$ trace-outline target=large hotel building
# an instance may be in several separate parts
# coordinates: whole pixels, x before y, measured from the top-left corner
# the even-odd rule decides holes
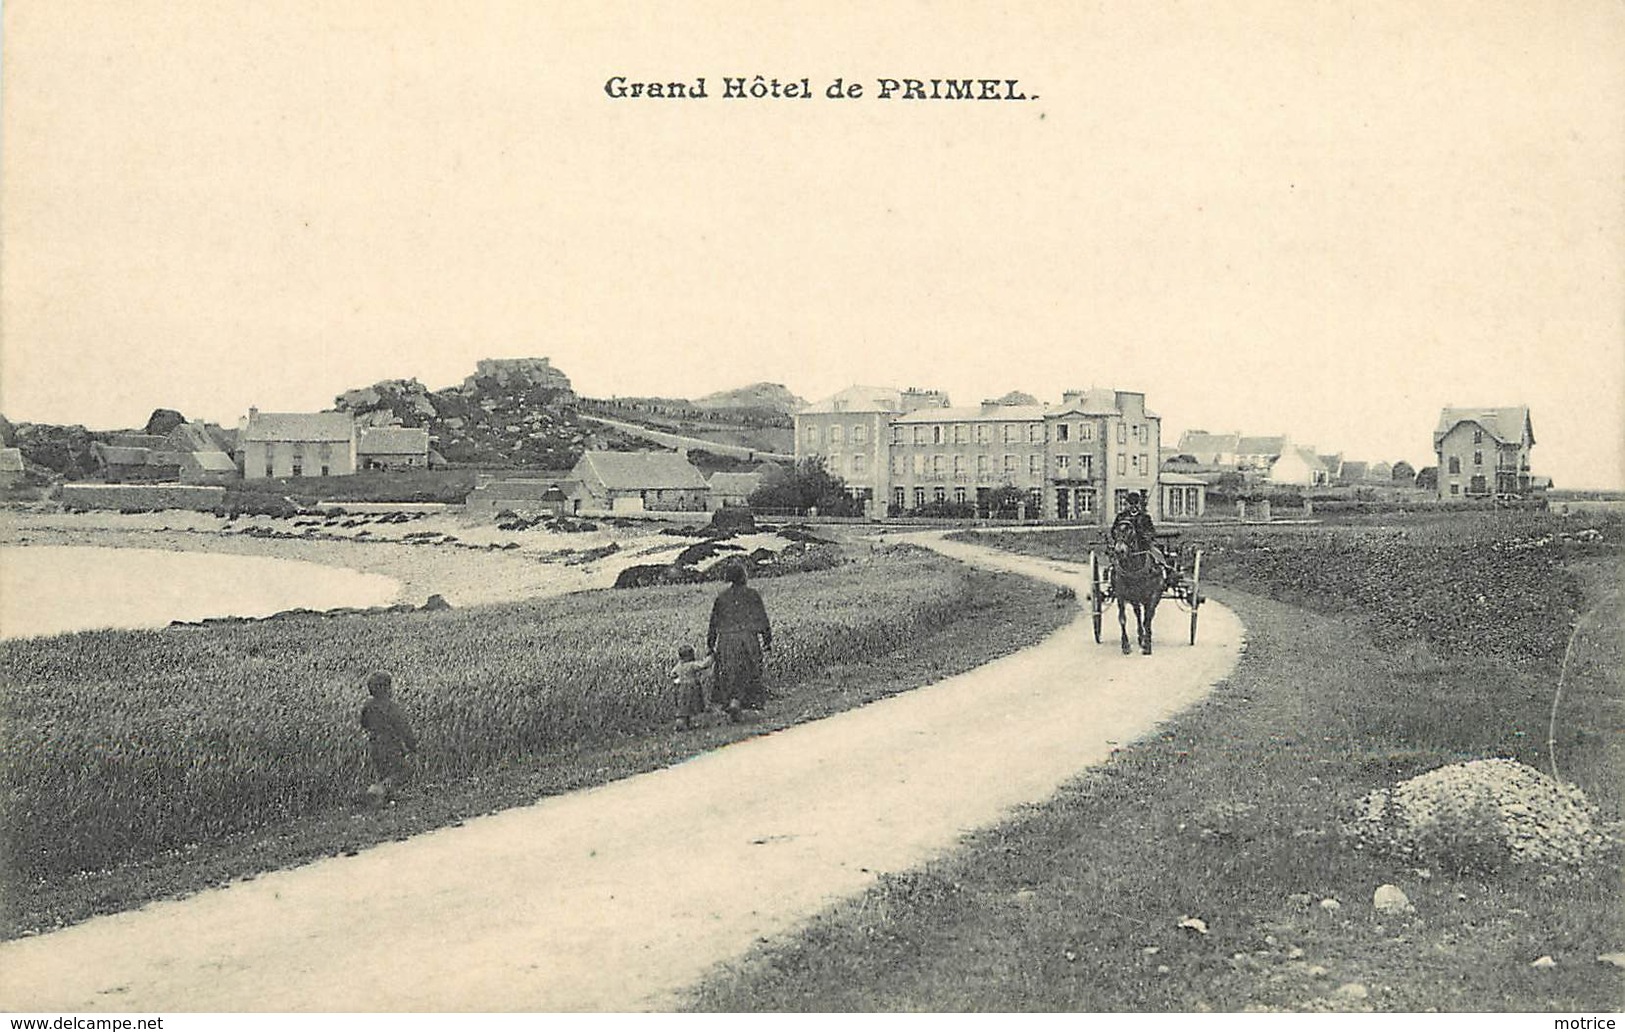
[[[1066,392],[1058,405],[984,403],[974,407],[949,407],[947,397],[932,390],[852,387],[806,407],[796,415],[796,459],[820,457],[872,511],[912,512],[935,503],[976,504],[979,515],[988,513],[995,494],[1008,487],[1020,492],[1026,517],[1105,525],[1121,507],[1129,491],[1144,493],[1153,518],[1161,518],[1158,484],[1160,417],[1146,410],[1144,393],[1098,389]]]

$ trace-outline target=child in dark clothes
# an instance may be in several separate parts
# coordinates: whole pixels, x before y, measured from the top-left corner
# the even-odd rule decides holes
[[[693,718],[703,715],[707,707],[704,675],[713,665],[714,657],[708,654],[704,660],[696,660],[692,646],[683,645],[678,652],[679,661],[672,669],[673,682],[676,688],[678,715],[677,726],[680,730],[690,728]]]
[[[392,679],[387,672],[375,672],[367,678],[365,685],[371,696],[361,709],[360,722],[368,737],[368,754],[375,780],[366,791],[371,802],[384,803],[392,799],[406,773],[405,756],[418,750],[418,740],[405,714],[392,698]]]

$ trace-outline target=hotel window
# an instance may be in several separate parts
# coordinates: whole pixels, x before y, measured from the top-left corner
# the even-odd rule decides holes
[[[1067,478],[1069,471],[1069,456],[1063,455],[1059,455],[1055,457],[1056,469],[1056,478],[1063,479]]]
[[[905,489],[901,487],[896,487],[893,493],[893,503],[899,511],[906,506],[906,493]]]
[[[986,444],[990,442],[990,434],[989,425],[985,423],[979,423],[976,427],[976,442],[980,444]]]
[[[893,426],[893,444],[903,444],[905,439],[903,426]]]
[[[1127,455],[1123,453],[1118,453],[1117,471],[1119,475],[1126,475],[1127,471]]]
[[[932,443],[939,445],[943,443],[943,427],[940,425],[934,425],[932,428]]]
[[[1029,476],[1037,478],[1043,476],[1043,456],[1039,454],[1031,454],[1029,457]]]
[[[967,500],[967,493],[965,488],[961,487],[954,488],[954,500],[956,504],[965,504]]]
[[[1078,455],[1077,472],[1078,477],[1089,480],[1092,476],[1092,455]]]
[[[861,453],[852,454],[851,461],[851,469],[854,474],[863,474],[867,472],[866,465],[866,456]]]
[[[1056,440],[1059,442],[1065,442],[1069,440],[1069,432],[1070,428],[1068,424],[1062,423],[1056,425]]]
[[[944,472],[944,456],[940,454],[932,456],[932,473],[936,476],[941,476]]]
[[[903,454],[898,453],[894,453],[891,457],[891,473],[901,475],[904,471],[905,466]]]
[[[1095,492],[1091,490],[1079,490],[1076,495],[1076,504],[1078,515],[1089,514],[1095,512]]]
[[[1029,425],[1028,432],[1028,443],[1041,443],[1043,440],[1043,423],[1035,423]]]
[[[1459,484],[1453,483],[1449,485],[1450,488],[1449,493],[1452,495],[1459,495]]]
[[[1079,426],[1078,440],[1083,441],[1088,441],[1092,440],[1094,436],[1093,432],[1094,428],[1092,424],[1084,423]]]
[[[953,471],[956,480],[962,479],[965,473],[965,455],[955,455],[953,459]]]
[[[926,456],[922,453],[915,453],[913,456],[913,462],[914,472],[916,476],[922,476],[926,471]]]
[[[1139,464],[1142,474],[1149,476],[1151,472],[1148,459],[1148,454],[1142,453],[1139,457]]]
[[[1117,426],[1117,441],[1121,444],[1127,442],[1127,425],[1120,422]]]
[[[1149,425],[1143,424],[1136,427],[1139,444],[1148,444],[1149,438]]]
[[[988,473],[989,457],[984,454],[977,456],[977,474],[979,479],[986,479]]]
[[[925,488],[914,488],[914,507],[917,509],[923,507],[925,503]]]
[[[933,489],[933,500],[940,505],[946,501],[946,489],[942,487],[937,487]]]
[[[1476,467],[1482,465],[1482,451],[1475,451],[1473,455],[1473,462]]]
[[[851,427],[851,440],[855,443],[866,443],[867,437],[866,426],[863,424],[856,424]]]
[[[1010,454],[1006,454],[1003,458],[1003,471],[1006,477],[1013,477],[1017,470],[1017,456]]]
[[[1451,474],[1459,474],[1461,470],[1460,458],[1457,456],[1450,456],[1448,462],[1448,472]]]
[[[829,429],[829,440],[832,446],[843,442],[843,427],[838,424],[834,424]]]
[[[967,443],[967,428],[965,424],[954,424],[953,431],[953,442],[956,444],[963,444]]]
[[[913,434],[913,443],[916,445],[924,445],[927,441],[927,428],[923,426],[915,426]]]
[[[817,427],[809,424],[805,429],[805,444],[810,447],[816,446],[818,438]]]

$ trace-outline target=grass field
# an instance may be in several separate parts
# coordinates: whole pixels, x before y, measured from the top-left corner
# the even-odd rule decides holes
[[[670,763],[741,736],[814,718],[950,675],[1039,638],[1063,619],[1050,589],[1013,577],[977,573],[910,547],[861,554],[847,567],[759,583],[776,628],[768,686],[781,696],[758,723],[673,735],[668,671],[679,643],[701,646],[714,585],[586,593],[531,603],[452,611],[136,632],[99,632],[0,644],[4,808],[6,928],[15,934],[451,823],[472,815]],[[424,739],[414,785],[400,805],[358,821],[354,798],[364,782],[360,678],[375,667],[395,674],[398,698]]]
[[[1616,822],[1625,810],[1625,754],[1619,706],[1625,692],[1620,524],[1565,523],[1536,514],[1488,514],[1379,526],[1211,529],[1201,535],[1214,590],[1248,625],[1248,648],[1234,675],[1205,702],[1072,783],[1053,800],[970,837],[957,853],[829,910],[798,933],[718,972],[692,996],[692,1007],[707,1010],[1342,1011],[1616,1011],[1625,1003],[1625,977],[1598,955],[1625,950],[1625,916],[1617,861],[1572,880],[1422,867],[1351,847],[1342,824],[1363,793],[1443,764],[1484,756],[1512,756],[1547,770],[1546,732],[1559,679],[1564,684],[1555,740],[1561,768]],[[1026,552],[1074,558],[1098,539],[1059,532],[1002,536],[999,543]],[[1396,883],[1417,907],[1412,916],[1383,916],[1371,906],[1375,887]]]

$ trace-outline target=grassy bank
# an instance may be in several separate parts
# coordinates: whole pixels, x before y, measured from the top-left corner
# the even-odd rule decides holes
[[[1215,531],[1205,539],[1212,580],[1249,587],[1218,592],[1248,624],[1248,648],[1234,675],[1202,704],[1071,784],[1052,801],[975,835],[954,855],[833,908],[791,938],[720,971],[692,997],[695,1008],[727,1010],[1044,1010],[1121,1011],[1282,1010],[1611,1011],[1625,1003],[1621,972],[1596,958],[1625,948],[1625,920],[1617,865],[1570,880],[1425,867],[1351,847],[1343,822],[1363,793],[1440,765],[1482,756],[1515,756],[1546,770],[1545,733],[1559,676],[1564,685],[1557,740],[1562,773],[1580,783],[1609,818],[1621,817],[1625,764],[1620,737],[1622,580],[1618,526],[1600,526],[1601,542],[1551,520],[1486,516],[1455,524]],[[1020,551],[1074,557],[1094,540],[1030,533],[1002,539]],[[1384,882],[1401,886],[1416,907],[1414,915],[1383,915],[1372,907],[1373,890]]]
[[[319,623],[295,621],[146,632],[100,632],[0,646],[0,682],[7,686],[3,714],[6,931],[12,935],[448,824],[476,814],[664,765],[739,737],[835,712],[966,669],[1042,636],[1063,618],[1050,589],[1017,578],[977,573],[908,547],[871,554],[838,569],[760,583],[777,631],[768,669],[770,690],[781,695],[758,722],[673,735],[667,671],[678,643],[701,644],[713,585],[580,594],[540,602],[437,613],[391,614]],[[416,784],[400,804],[380,813],[356,808],[363,777],[357,680],[371,668],[389,669],[424,740]]]

